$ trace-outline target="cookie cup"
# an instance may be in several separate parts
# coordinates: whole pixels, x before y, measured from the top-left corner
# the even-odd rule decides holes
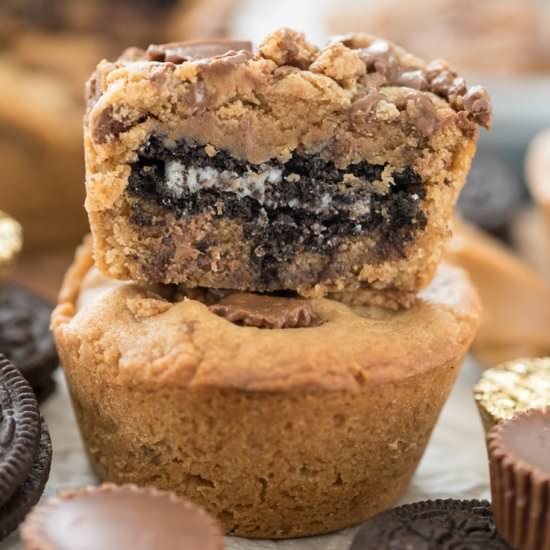
[[[227,533],[256,538],[284,538],[323,533],[350,526],[392,505],[405,492],[479,324],[479,301],[463,271],[444,266],[413,308],[398,312],[366,307],[351,307],[324,298],[307,301],[320,323],[308,328],[264,329],[237,325],[213,313],[205,304],[188,298],[175,303],[162,297],[162,289],[107,280],[94,269],[89,245],[82,247],[64,282],[52,324],[82,435],[93,467],[102,480],[171,489],[205,507],[219,519]]]

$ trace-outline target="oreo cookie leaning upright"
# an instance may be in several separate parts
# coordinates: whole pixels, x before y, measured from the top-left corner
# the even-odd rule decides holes
[[[13,365],[4,357],[0,355],[0,507],[5,504],[25,480],[32,468],[39,445],[41,431],[39,411],[35,396],[30,386]]]
[[[364,523],[355,536],[350,550],[395,550],[399,549],[418,550],[466,549],[471,550],[513,550],[496,530],[490,506],[488,501],[448,499],[444,500],[424,501],[398,507],[375,516]]]
[[[54,343],[49,329],[50,317],[52,309],[49,303],[33,292],[13,283],[6,283],[0,286],[0,353],[4,355],[14,363],[31,385],[40,401],[49,395],[55,387],[52,374],[58,364],[58,359]]]
[[[29,384],[15,366],[0,354],[0,540],[13,531],[37,502],[42,494],[49,475],[52,452],[51,442],[46,423],[41,419],[35,396]]]

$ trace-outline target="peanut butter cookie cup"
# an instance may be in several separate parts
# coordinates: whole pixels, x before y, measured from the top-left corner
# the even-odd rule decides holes
[[[306,41],[303,35],[285,28],[269,35],[255,52],[249,42],[199,41],[150,46],[146,51],[131,49],[116,62],[101,62],[89,83],[85,134],[88,210],[98,267],[111,278],[265,292],[293,290],[304,296],[321,297],[331,292],[365,290],[376,296],[381,290],[391,291],[400,305],[411,306],[416,293],[432,279],[448,236],[451,214],[475,150],[479,126],[491,126],[491,104],[485,89],[469,86],[445,61],[426,63],[388,42],[362,34],[336,38],[322,50]]]
[[[150,286],[109,280],[94,268],[89,244],[84,246],[66,277],[52,325],[80,427],[93,466],[101,479],[173,490],[205,507],[218,518],[227,533],[251,537],[285,538],[327,532],[355,524],[393,504],[405,490],[415,470],[478,325],[480,308],[476,294],[462,270],[442,265],[436,277],[410,310],[393,311],[376,307],[350,306],[328,299],[303,299],[295,295],[267,295],[167,286]]]

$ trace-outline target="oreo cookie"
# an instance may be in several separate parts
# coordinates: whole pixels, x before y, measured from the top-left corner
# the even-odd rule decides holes
[[[50,319],[52,308],[50,304],[30,290],[13,283],[8,283],[0,287],[0,354],[4,355],[14,363],[36,392],[39,400],[51,393],[53,383],[52,374],[58,364],[58,359],[54,343],[49,328]]]
[[[0,356],[0,508],[8,501],[28,476],[32,468],[39,446],[41,429],[40,422],[40,416],[36,399],[31,387],[14,365],[9,362],[5,357]]]
[[[0,355],[0,540],[6,536],[17,527],[41,496],[49,475],[52,452],[51,441],[45,421],[41,420],[35,396],[29,384],[15,366],[3,356]]]
[[[424,501],[398,507],[375,516],[362,525],[353,540],[350,550],[394,550],[399,549],[420,550],[436,550],[460,548],[471,550],[513,550],[497,532],[489,502],[476,500],[448,500]]]
[[[0,540],[4,538],[17,528],[24,519],[33,506],[37,504],[42,495],[49,476],[52,454],[52,447],[50,435],[45,421],[42,419],[41,437],[38,452],[31,470],[27,478],[21,486],[19,486],[11,498],[0,509]]]

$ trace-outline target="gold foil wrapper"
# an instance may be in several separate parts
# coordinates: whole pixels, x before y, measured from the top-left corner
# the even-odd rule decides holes
[[[474,387],[474,397],[478,407],[484,427],[487,434],[494,425],[503,420],[511,418],[516,412],[534,408],[539,408],[550,405],[550,357],[534,359],[520,359],[502,364],[494,368],[484,371],[479,383]]]
[[[22,230],[20,225],[14,220],[0,211],[0,281],[5,278],[10,268],[22,247]]]

